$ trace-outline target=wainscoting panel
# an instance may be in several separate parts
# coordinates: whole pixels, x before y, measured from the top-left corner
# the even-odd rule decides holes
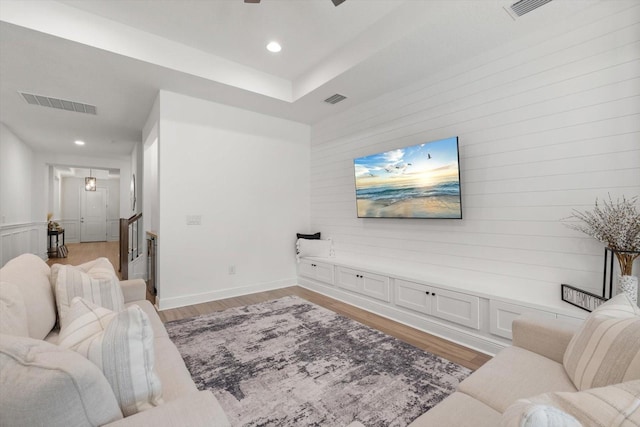
[[[108,232],[108,241],[118,241],[119,239],[119,219],[109,219],[108,222],[107,226]]]
[[[2,266],[11,259],[19,255],[26,253],[31,253],[37,255],[43,259],[47,259],[47,227],[45,221],[40,223],[28,223],[5,225],[0,226],[0,262]]]
[[[589,210],[597,199],[640,196],[640,3],[630,7],[628,2],[602,2],[579,13],[573,19],[497,49],[481,53],[452,69],[446,69],[420,82],[355,107],[312,127],[311,173],[311,232],[321,231],[323,238],[332,238],[337,256],[375,258],[381,268],[407,262],[443,281],[480,283],[496,287],[513,286],[541,288],[557,287],[559,300],[561,282],[598,292],[602,290],[603,246],[589,237],[564,226],[561,222],[576,210]],[[353,158],[445,138],[459,136],[463,220],[445,220],[357,219]]]
[[[80,223],[78,219],[64,219],[56,221],[64,228],[65,232],[65,243],[80,243]]]

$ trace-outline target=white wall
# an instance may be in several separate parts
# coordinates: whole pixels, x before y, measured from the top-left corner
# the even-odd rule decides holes
[[[0,266],[2,266],[9,260],[24,253],[32,253],[46,259],[46,216],[34,219],[32,206],[31,189],[33,178],[33,164],[34,154],[31,148],[17,137],[11,130],[0,122]]]
[[[159,198],[158,175],[158,149],[160,113],[160,97],[158,93],[143,129],[143,189],[144,196],[143,201],[144,218],[143,219],[145,231],[151,231],[157,233],[159,225]]]
[[[160,225],[159,230],[159,296],[161,309],[296,284],[295,232],[308,230],[309,222],[309,126],[176,94],[162,91],[160,95],[159,156]],[[186,216],[201,215],[201,225],[186,225]],[[236,275],[230,275],[228,268],[235,265]]]
[[[0,224],[11,224],[31,222],[31,199],[24,196],[31,193],[33,150],[23,142],[4,125],[0,122]],[[46,221],[46,216],[40,220]]]
[[[640,195],[640,4],[628,10],[629,2],[603,2],[573,19],[497,50],[485,52],[455,68],[446,70],[417,84],[389,94],[313,126],[311,156],[311,232],[319,231],[334,239],[337,255],[376,259],[379,265],[406,265],[427,280],[444,283],[468,282],[490,289],[504,287],[535,287],[559,295],[561,282],[597,291],[602,287],[603,245],[562,225],[560,220],[570,215],[573,209],[591,209],[596,198]],[[457,135],[459,136],[464,220],[423,220],[357,219],[352,158]]]

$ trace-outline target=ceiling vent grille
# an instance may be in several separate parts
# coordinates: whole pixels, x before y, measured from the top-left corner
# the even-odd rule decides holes
[[[324,102],[331,104],[335,104],[344,100],[348,97],[339,94],[335,94],[324,100]]]
[[[505,6],[505,8],[510,15],[515,19],[524,15],[548,3],[553,0],[521,0],[508,7]]]
[[[91,105],[78,102],[43,96],[20,92],[20,93],[27,103],[33,105],[37,105],[69,111],[97,115],[97,110],[96,106]]]

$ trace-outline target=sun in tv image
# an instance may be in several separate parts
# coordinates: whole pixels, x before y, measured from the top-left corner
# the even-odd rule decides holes
[[[356,194],[358,217],[363,218],[441,218],[462,219],[458,147],[458,137],[451,138],[426,143],[354,159]]]

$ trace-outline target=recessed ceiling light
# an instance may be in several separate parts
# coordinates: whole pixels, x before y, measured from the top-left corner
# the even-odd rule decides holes
[[[85,144],[85,142],[81,140],[77,140],[76,139],[75,144],[79,146],[84,146]]]
[[[278,42],[272,41],[266,47],[268,51],[275,53],[280,52],[282,48],[280,44]]]

